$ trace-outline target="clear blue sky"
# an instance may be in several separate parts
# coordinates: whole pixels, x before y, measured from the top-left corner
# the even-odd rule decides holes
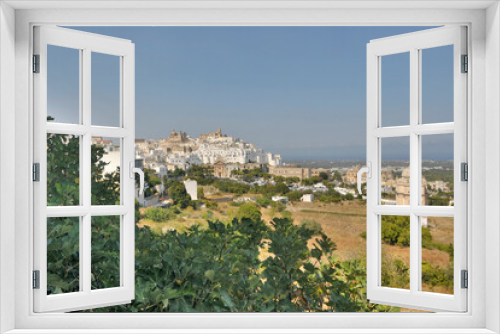
[[[241,138],[287,159],[365,159],[366,152],[366,44],[371,40],[425,29],[429,27],[71,27],[79,30],[128,39],[136,45],[136,138],[165,138],[173,129],[185,131],[192,136],[216,130],[220,126],[225,134]],[[453,105],[451,47],[444,47],[433,50],[424,50],[423,67],[423,122],[452,121]],[[383,125],[402,125],[408,122],[409,86],[409,67],[407,54],[383,57],[382,93]],[[100,125],[116,125],[118,102],[118,61],[111,56],[93,56],[93,120]],[[78,98],[75,77],[77,70],[77,56],[68,57],[57,51],[49,55],[49,112],[62,120]],[[423,153],[425,159],[452,159],[452,142],[439,140]],[[388,159],[405,158],[404,147],[396,144],[383,155]]]

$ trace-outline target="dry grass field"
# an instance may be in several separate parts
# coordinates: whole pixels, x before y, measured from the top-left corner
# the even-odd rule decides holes
[[[366,257],[366,240],[360,234],[366,230],[366,205],[361,201],[355,200],[353,201],[344,201],[340,203],[326,203],[316,202],[310,203],[294,202],[287,205],[286,210],[291,212],[294,223],[299,224],[303,219],[315,220],[321,225],[323,232],[335,242],[338,250],[336,252],[341,260],[361,259]],[[172,229],[184,231],[193,224],[197,224],[203,227],[207,225],[207,219],[213,220],[217,219],[224,222],[229,222],[235,217],[238,207],[229,204],[234,195],[228,194],[216,194],[208,196],[219,203],[217,208],[210,210],[205,207],[195,210],[189,208],[185,210],[174,219],[163,223],[159,223],[144,219],[139,222],[139,226],[147,225],[157,232],[165,232]],[[429,217],[428,221],[431,234],[434,242],[445,244],[453,243],[453,218]],[[422,260],[429,262],[434,266],[445,267],[450,263],[450,257],[446,251],[435,249],[422,249]],[[381,251],[393,261],[399,259],[409,265],[409,247],[393,246],[384,244]],[[275,215],[280,218],[281,214],[271,209],[261,209],[263,219],[269,222]],[[453,293],[451,288],[424,286],[422,290],[446,293]],[[261,196],[248,194],[244,197],[257,198]],[[269,254],[264,250],[261,258],[266,258]],[[310,240],[311,248],[315,240]]]

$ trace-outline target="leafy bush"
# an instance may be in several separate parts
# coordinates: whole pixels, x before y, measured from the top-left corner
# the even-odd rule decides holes
[[[271,203],[271,199],[268,197],[257,198],[256,202],[260,207],[267,208]]]
[[[193,203],[195,202],[191,200],[191,198],[187,193],[184,185],[183,182],[178,181],[174,181],[170,187],[168,188],[168,192],[169,196],[173,201],[175,205],[177,205],[181,208],[183,209],[188,207],[189,206],[193,207],[193,209],[196,209],[196,203]]]
[[[247,220],[256,221],[260,221],[261,217],[261,213],[259,208],[253,204],[249,203],[243,203],[239,208],[237,214],[237,218],[240,220],[246,219]]]
[[[156,234],[147,227],[136,229],[136,298],[129,304],[95,309],[90,312],[321,312],[326,311],[345,312],[368,311],[382,312],[400,310],[396,308],[371,304],[366,299],[366,265],[364,261],[352,261],[340,262],[334,252],[336,248],[334,243],[323,234],[316,238],[313,249],[308,249],[308,242],[314,233],[308,228],[294,224],[286,219],[274,219],[269,226],[262,221],[234,220],[228,224],[210,221],[206,231],[194,226],[184,233],[170,231],[165,234]],[[266,248],[271,255],[261,261],[260,248]]]
[[[409,267],[404,261],[387,256],[383,256],[382,263],[382,286],[388,287],[409,289],[410,280],[409,271]]]
[[[171,219],[175,217],[175,213],[170,209],[163,208],[159,207],[150,207],[146,209],[144,214],[145,218],[158,222],[164,222]]]
[[[453,287],[454,282],[453,278],[454,278],[453,262],[444,268],[436,266],[432,266],[432,264],[426,261],[422,261],[422,281],[432,286],[438,286]]]
[[[210,209],[216,209],[218,207],[218,203],[216,201],[210,200],[205,200],[204,202],[207,208]]]

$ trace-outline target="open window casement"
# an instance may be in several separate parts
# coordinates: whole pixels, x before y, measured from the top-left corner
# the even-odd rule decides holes
[[[467,214],[466,194],[467,184],[462,178],[462,163],[467,163],[466,119],[467,99],[467,67],[466,28],[455,26],[438,28],[371,41],[367,46],[367,163],[372,168],[367,178],[367,293],[369,302],[418,309],[436,311],[466,311],[467,290],[462,287],[462,276],[466,275],[467,264],[466,260],[467,238],[466,234]],[[423,251],[428,252],[423,246],[423,225],[426,229],[427,217],[451,217],[452,221],[453,245],[450,257],[453,287],[453,294],[448,294],[432,292],[422,284]],[[422,93],[422,74],[427,63],[423,62],[423,55],[442,46],[452,48],[449,59],[454,77],[446,88],[452,92],[453,109],[450,113],[453,117],[450,122],[441,123],[423,122]],[[445,135],[453,136],[453,150],[454,203],[446,204],[431,204],[426,202],[426,188],[422,175],[422,142],[432,135]],[[403,55],[408,57],[409,89],[409,123],[396,126],[382,126],[391,122],[384,117],[382,95],[384,75],[392,75],[385,66],[393,55]],[[382,237],[382,225],[385,219],[396,219],[395,215],[409,222],[409,247],[399,249],[409,253],[409,267],[402,271],[396,270],[397,275],[409,274],[409,285],[400,286],[384,283],[383,276],[388,259]],[[398,140],[408,144],[409,168],[404,168],[402,177],[408,179],[409,196],[404,200],[392,201],[382,200],[382,152],[386,153],[391,150],[391,146],[383,147],[383,143],[392,140]],[[404,185],[397,184],[397,192],[404,192]]]
[[[34,101],[34,256],[33,287],[35,312],[62,312],[129,303],[134,297],[134,177],[134,102],[134,44],[126,40],[54,27],[34,27],[33,77]],[[99,95],[114,94],[112,103],[98,103]],[[64,106],[53,103],[52,97],[56,90],[61,100],[68,100]],[[111,124],[102,121],[105,113],[114,113],[115,122]],[[74,82],[73,87],[63,80]],[[105,58],[105,62],[98,63],[100,58]],[[56,71],[58,67],[69,70]],[[108,90],[108,86],[113,86],[114,91]]]

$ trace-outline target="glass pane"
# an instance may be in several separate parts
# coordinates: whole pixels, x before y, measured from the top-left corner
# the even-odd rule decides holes
[[[422,291],[443,293],[448,294],[453,294],[454,284],[454,265],[453,261],[454,251],[454,218],[450,217],[421,217],[422,237]]]
[[[422,123],[454,122],[454,100],[453,45],[449,45],[428,49],[421,50],[421,60],[422,68],[421,73],[422,79]]]
[[[120,57],[116,56],[92,52],[92,67],[91,71],[92,85],[91,121],[92,125],[120,127],[120,121]]]
[[[387,287],[409,289],[410,285],[410,216],[381,216],[381,236],[382,240],[381,275],[381,285]]]
[[[121,160],[120,139],[103,137],[92,137],[92,205],[120,205],[120,164]]]
[[[56,122],[63,123],[79,124],[80,120],[80,50],[51,45],[47,45],[47,114],[48,120],[52,119]]]
[[[80,141],[80,137],[75,135],[47,134],[47,206],[70,206],[79,205],[79,197],[80,193],[79,182],[79,172],[80,152],[79,147]]]
[[[381,138],[381,205],[410,205],[410,163],[409,159],[410,153],[410,146],[409,137],[393,137],[389,138]]]
[[[384,56],[381,57],[381,121],[383,127],[409,125],[410,121],[410,56],[408,51],[404,53]]]
[[[47,294],[58,294],[79,291],[79,227],[80,217],[57,217],[55,218],[47,218]]]
[[[91,247],[91,281],[92,289],[98,289],[116,287],[120,287],[120,216],[93,216],[91,219],[92,228]]]
[[[422,149],[422,189],[421,204],[432,206],[454,206],[454,200],[454,134],[440,134],[438,135],[426,135],[421,137]]]

